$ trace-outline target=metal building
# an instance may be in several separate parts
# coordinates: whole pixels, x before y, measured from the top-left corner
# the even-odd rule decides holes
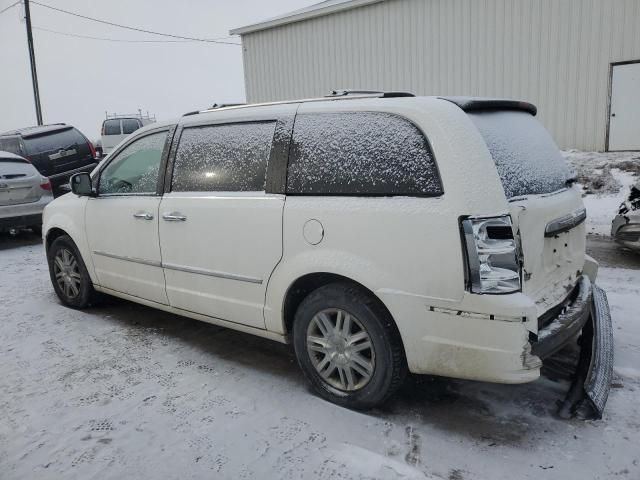
[[[320,96],[335,88],[350,88],[407,91],[420,95],[470,95],[515,98],[531,101],[538,106],[540,118],[561,147],[588,150],[640,150],[640,0],[329,0],[283,16],[230,31],[242,37],[247,101],[258,102]]]

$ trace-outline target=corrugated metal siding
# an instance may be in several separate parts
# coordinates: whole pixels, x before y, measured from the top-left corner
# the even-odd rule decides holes
[[[420,95],[473,95],[515,98],[531,101],[538,106],[541,119],[561,147],[594,150],[604,150],[607,119],[610,63],[640,59],[640,0],[388,0],[383,2],[326,16],[243,35],[245,79],[248,102],[258,102],[319,96],[335,88],[355,88],[411,91]]]

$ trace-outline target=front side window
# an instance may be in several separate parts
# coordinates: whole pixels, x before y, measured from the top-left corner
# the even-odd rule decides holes
[[[423,133],[411,122],[397,115],[379,112],[342,112],[338,113],[303,114],[296,116],[287,177],[287,193],[307,195],[384,195],[437,196],[443,193],[434,157]]]
[[[266,170],[274,134],[275,122],[252,122],[244,123],[185,128],[181,136],[175,159],[171,191],[264,191]]]
[[[120,120],[106,120],[104,123],[103,129],[104,135],[120,135],[121,133],[121,124]]]
[[[132,133],[141,127],[138,120],[134,119],[123,119],[122,122],[122,133],[127,135]]]
[[[162,154],[167,136],[167,132],[165,131],[142,137],[130,144],[117,154],[101,173],[99,183],[99,194],[154,194],[156,190]]]

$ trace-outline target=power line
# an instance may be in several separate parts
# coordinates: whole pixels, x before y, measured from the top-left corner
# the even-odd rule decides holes
[[[6,7],[1,10],[0,9],[0,14],[1,14],[10,9],[21,3],[22,0],[19,0]]]
[[[35,27],[34,25],[33,29],[65,36],[77,38],[96,40],[115,42],[130,43],[192,43],[195,41],[189,40],[145,40],[123,39],[119,39],[104,37],[89,36],[85,35],[57,31],[41,27]]]
[[[32,3],[45,8],[63,13],[95,22],[130,30],[156,35],[174,38],[184,40],[212,43],[232,45],[240,46],[241,44],[233,42],[230,42],[213,39],[207,39],[194,37],[190,37],[166,33],[157,32],[136,27],[128,26],[107,21],[72,12],[59,8],[48,5],[32,0],[31,3]]]

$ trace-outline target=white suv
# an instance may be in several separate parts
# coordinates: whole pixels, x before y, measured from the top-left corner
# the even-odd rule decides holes
[[[534,105],[506,100],[420,97],[399,93],[350,93],[345,91],[328,98],[218,109],[187,115],[173,123],[155,123],[136,132],[89,175],[73,176],[71,193],[54,201],[45,211],[45,242],[53,286],[63,303],[75,308],[90,306],[96,292],[106,293],[171,312],[292,344],[301,367],[321,396],[342,405],[365,409],[385,401],[409,372],[506,383],[528,382],[539,378],[541,361],[583,333],[583,374],[574,390],[588,395],[569,398],[564,410],[572,411],[584,396],[598,415],[606,401],[611,370],[611,323],[604,293],[594,284],[598,264],[585,254],[585,208],[570,173],[552,139],[536,119]]]

